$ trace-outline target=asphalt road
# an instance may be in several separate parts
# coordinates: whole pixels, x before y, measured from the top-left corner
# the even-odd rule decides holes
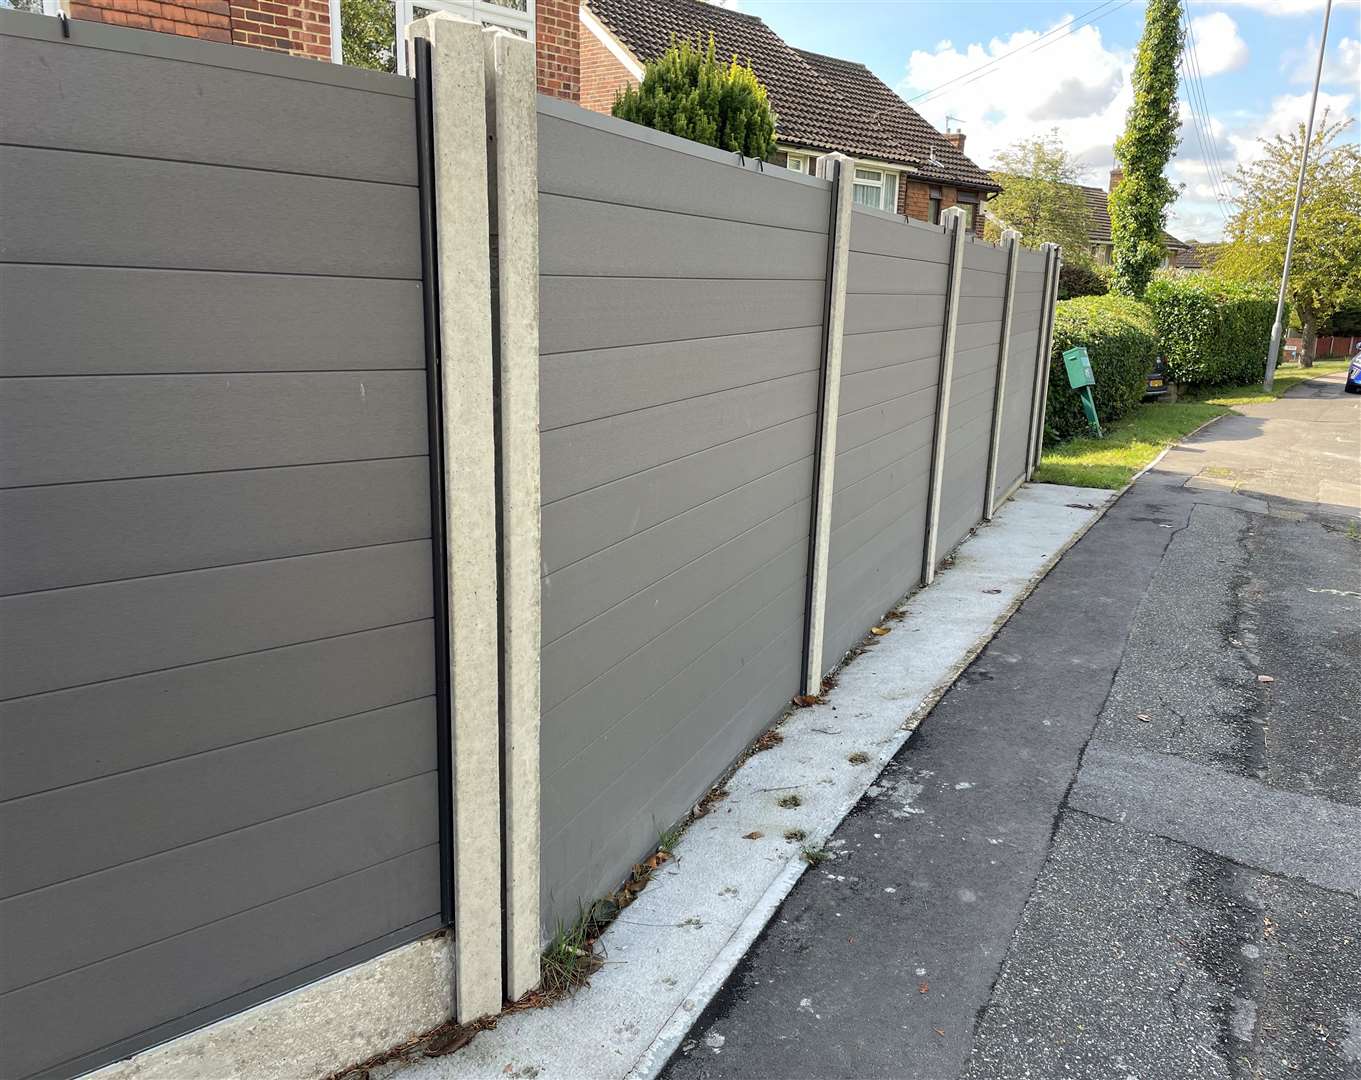
[[[808,871],[665,1069],[668,1079],[898,1077],[928,1080],[1260,1078],[1361,1078],[1361,404],[1333,379],[1302,385],[1284,399],[1223,418],[1166,455],[1071,549],[952,688],[829,842],[836,858]]]

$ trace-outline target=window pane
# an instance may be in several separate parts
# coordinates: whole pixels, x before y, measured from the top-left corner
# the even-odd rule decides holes
[[[939,224],[941,220],[941,199],[938,197],[933,197],[929,199],[929,221],[933,224]]]
[[[881,190],[879,186],[855,183],[853,193],[853,200],[856,204],[873,208],[880,208],[880,194]]]
[[[883,209],[896,212],[897,206],[898,175],[890,173],[885,176]]]
[[[856,168],[855,173],[855,179],[874,182],[878,182],[882,180],[883,176],[882,172],[876,170]]]
[[[787,159],[787,168],[792,171],[801,173],[805,172],[805,160],[802,156],[790,154]]]

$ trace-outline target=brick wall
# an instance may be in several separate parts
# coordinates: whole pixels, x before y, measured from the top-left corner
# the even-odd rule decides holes
[[[898,212],[911,219],[926,221],[930,220],[929,194],[933,187],[940,191],[941,205],[942,211],[956,204],[958,200],[958,192],[955,187],[944,185],[932,185],[917,181],[908,181],[900,185]],[[980,201],[975,212],[974,232],[979,238],[983,236],[984,222],[982,210],[984,204]]]
[[[581,82],[579,5],[578,0],[536,0],[536,51],[538,92],[546,95],[576,101],[580,98]]]
[[[328,0],[71,0],[70,15],[74,18],[283,52],[324,60],[330,60],[330,22]]]
[[[580,86],[580,104],[584,107],[605,114],[610,113],[616,94],[625,85],[637,85],[638,81],[607,47],[585,26],[579,28]]]
[[[156,31],[226,43],[232,41],[229,0],[177,0],[173,2],[157,0],[72,0],[69,13],[72,18]]]
[[[231,0],[231,37],[235,44],[268,49],[325,60],[330,60],[330,20],[327,0]]]

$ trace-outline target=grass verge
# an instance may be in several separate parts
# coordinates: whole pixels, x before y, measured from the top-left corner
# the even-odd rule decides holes
[[[1127,416],[1107,426],[1105,439],[1075,438],[1046,448],[1033,480],[1037,482],[1118,490],[1162,451],[1208,421],[1238,406],[1272,401],[1305,380],[1328,372],[1345,370],[1346,361],[1320,361],[1307,370],[1291,364],[1277,369],[1272,392],[1263,391],[1260,385],[1206,389],[1173,404],[1143,403]]]

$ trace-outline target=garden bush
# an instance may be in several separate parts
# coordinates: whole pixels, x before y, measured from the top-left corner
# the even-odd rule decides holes
[[[1093,394],[1099,418],[1104,423],[1121,417],[1137,405],[1145,393],[1147,377],[1154,365],[1158,348],[1151,314],[1146,304],[1126,297],[1111,295],[1059,301],[1056,306],[1046,409],[1045,440],[1049,442],[1085,433],[1088,429],[1078,394],[1070,389],[1061,355],[1067,348],[1086,346],[1096,379]]]
[[[1144,297],[1151,308],[1161,351],[1166,359],[1169,378],[1177,383],[1204,386],[1250,383],[1262,379],[1275,311],[1275,297],[1269,287],[1230,281],[1206,274],[1161,274],[1149,286]]]
[[[1088,296],[1103,296],[1109,293],[1108,276],[1097,267],[1093,265],[1063,263],[1060,270],[1058,293],[1058,300],[1065,300]]]

